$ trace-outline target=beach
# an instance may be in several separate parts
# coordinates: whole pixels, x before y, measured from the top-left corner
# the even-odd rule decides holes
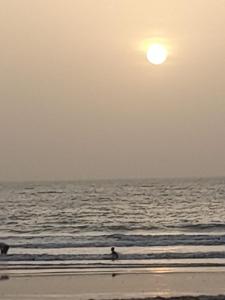
[[[225,299],[225,284],[225,272],[216,271],[198,272],[173,272],[167,273],[166,270],[162,270],[157,273],[152,273],[134,274],[136,273],[122,274],[111,273],[79,274],[72,273],[36,274],[8,273],[8,275],[2,273],[0,283],[0,300],[11,300],[16,299],[18,300],[27,299],[31,300],[38,299],[44,300],[57,299],[138,299],[160,297],[166,298],[181,297],[181,299],[189,299],[194,296],[197,299]]]

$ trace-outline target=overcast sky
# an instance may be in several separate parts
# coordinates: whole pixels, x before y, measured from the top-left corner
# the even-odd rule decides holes
[[[205,176],[218,176],[225,175],[225,0],[40,0],[1,0],[0,19],[0,166],[0,180],[48,180],[98,178]],[[154,38],[159,38],[164,41],[169,51],[169,56],[165,64],[158,66],[151,65],[146,59],[145,52],[140,48],[143,43]]]

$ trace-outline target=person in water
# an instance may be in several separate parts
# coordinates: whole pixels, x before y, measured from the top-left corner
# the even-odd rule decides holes
[[[7,254],[7,253],[9,249],[9,245],[8,245],[4,243],[0,242],[0,246],[1,254]]]
[[[119,258],[119,256],[117,252],[116,252],[114,247],[112,247],[111,250],[111,254],[112,260],[115,260]]]

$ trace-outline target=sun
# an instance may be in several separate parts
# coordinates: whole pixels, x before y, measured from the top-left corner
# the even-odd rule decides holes
[[[158,65],[162,64],[166,61],[168,54],[167,49],[161,44],[151,44],[147,50],[147,54],[146,55],[149,62],[153,64]]]

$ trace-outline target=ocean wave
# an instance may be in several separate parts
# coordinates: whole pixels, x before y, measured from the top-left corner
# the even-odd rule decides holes
[[[99,247],[111,247],[112,245],[118,247],[149,247],[160,246],[195,245],[225,245],[225,235],[209,235],[205,234],[193,235],[189,234],[159,235],[144,235],[112,234],[106,235],[102,235],[78,236],[44,236],[36,237],[35,239],[28,236],[20,238],[19,237],[12,239],[11,247],[24,248],[44,248],[49,249],[54,248]],[[10,242],[10,237],[1,239]]]
[[[210,231],[225,230],[225,224],[223,223],[218,223],[214,222],[216,223],[208,223],[190,224],[191,223],[184,224],[180,224],[172,226],[173,225],[168,226],[168,228],[185,229],[191,231],[202,230],[206,231]]]
[[[19,236],[40,233],[48,235],[49,234],[55,235],[61,232],[63,234],[64,232],[71,235],[76,234],[85,234],[89,232],[97,233],[99,232],[110,233],[114,232],[117,234],[125,233],[129,232],[132,236],[139,232],[145,232],[154,235],[158,233],[174,233],[179,232],[185,234],[195,234],[201,232],[203,235],[208,233],[213,234],[225,233],[225,223],[213,222],[215,223],[200,223],[194,224],[189,222],[189,220],[184,218],[175,224],[168,224],[161,222],[159,225],[156,221],[154,224],[142,224],[138,221],[137,223],[134,219],[127,220],[122,224],[118,223],[112,224],[106,221],[99,225],[96,221],[92,222],[90,220],[93,216],[93,212],[88,212],[83,215],[81,214],[78,218],[78,222],[74,222],[71,213],[63,217],[57,213],[51,215],[51,221],[49,220],[43,223],[33,224],[31,221],[31,226],[15,226],[18,224],[18,220],[13,217],[7,219],[7,221],[1,229],[2,233]],[[100,217],[106,217],[107,213],[101,212],[99,208]],[[139,213],[133,213],[133,216],[139,216]],[[33,216],[30,212],[30,217],[34,217]]]
[[[66,192],[61,191],[50,190],[46,191],[36,191],[36,194],[63,194]]]
[[[0,261],[32,261],[63,261],[61,262],[70,261],[94,261],[111,260],[111,255],[107,254],[29,254],[9,254],[6,256],[0,256]],[[210,252],[195,252],[179,253],[181,252],[173,253],[164,253],[166,252],[158,253],[148,253],[143,254],[139,253],[131,254],[120,254],[120,261],[130,261],[157,260],[180,259],[211,259],[217,258],[221,259],[225,258],[225,252],[221,251],[212,251]]]

